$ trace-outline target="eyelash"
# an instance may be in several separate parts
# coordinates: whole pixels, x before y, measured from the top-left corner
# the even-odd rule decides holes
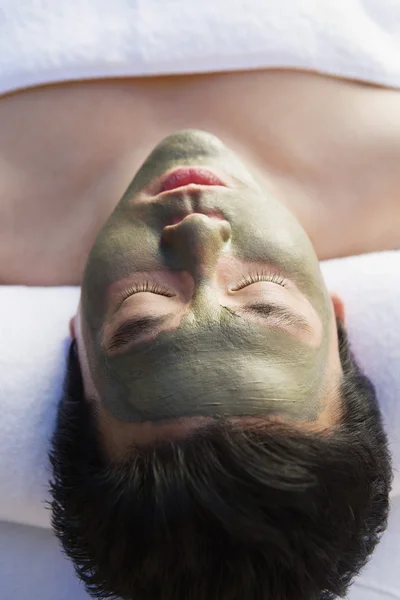
[[[280,275],[273,273],[256,272],[244,277],[232,291],[238,291],[250,285],[261,281],[265,281],[274,283],[285,287],[288,281]]]
[[[281,276],[275,273],[270,273],[256,272],[242,278],[236,287],[232,288],[232,291],[238,291],[254,283],[265,281],[274,283],[286,287],[286,280]],[[121,295],[121,302],[130,296],[140,292],[148,292],[168,297],[174,297],[175,295],[166,287],[147,281],[142,283],[133,285],[125,290]]]
[[[148,292],[168,297],[173,297],[176,295],[167,288],[158,284],[153,283],[146,280],[145,282],[138,284],[133,285],[125,290],[124,291],[121,296],[121,300],[124,300],[130,296],[137,293],[142,292]]]

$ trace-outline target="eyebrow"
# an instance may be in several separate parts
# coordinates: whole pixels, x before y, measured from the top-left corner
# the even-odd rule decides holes
[[[121,324],[112,334],[109,340],[104,343],[106,353],[107,352],[113,350],[119,349],[131,342],[136,337],[150,329],[162,326],[171,315],[167,314],[168,315],[156,316],[148,316],[139,318],[135,317],[128,320]]]
[[[296,328],[301,330],[310,335],[314,333],[313,329],[306,318],[299,314],[294,312],[284,305],[265,303],[254,303],[256,304],[247,305],[240,309],[240,312],[245,313],[247,312],[253,314],[255,313],[263,317],[269,317],[271,316],[276,317],[281,320],[282,324],[296,327]]]
[[[145,332],[148,332],[151,328],[161,327],[172,314],[158,316],[148,316],[139,318],[135,317],[128,320],[121,324],[113,333],[108,341],[104,344],[106,352],[120,349],[127,345],[136,337]],[[313,334],[313,330],[306,318],[298,314],[294,313],[287,307],[282,305],[265,303],[256,303],[240,308],[240,313],[233,310],[227,307],[222,307],[237,317],[241,317],[241,313],[255,313],[266,318],[271,316],[278,317],[286,325],[293,326],[309,334]]]

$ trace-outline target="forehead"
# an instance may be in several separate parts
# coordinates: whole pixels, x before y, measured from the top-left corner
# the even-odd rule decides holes
[[[186,329],[163,333],[151,344],[139,345],[122,356],[110,358],[102,355],[96,363],[94,378],[105,408],[117,419],[134,422],[198,416],[237,416],[287,414],[294,418],[314,418],[318,410],[320,393],[324,380],[326,361],[325,341],[318,349],[309,347],[285,332],[268,330],[264,331],[250,325],[240,326],[230,324],[221,327]]]

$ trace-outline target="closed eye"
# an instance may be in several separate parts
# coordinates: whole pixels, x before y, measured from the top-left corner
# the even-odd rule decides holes
[[[267,272],[259,272],[257,271],[246,276],[242,278],[236,287],[232,288],[232,291],[238,291],[253,284],[261,281],[270,282],[286,287],[287,283],[287,280],[279,274],[275,273]]]
[[[146,292],[155,294],[167,297],[174,297],[176,294],[166,287],[150,281],[145,281],[140,283],[131,285],[130,287],[123,290],[120,295],[118,299],[120,303],[121,303],[129,297],[137,293]]]

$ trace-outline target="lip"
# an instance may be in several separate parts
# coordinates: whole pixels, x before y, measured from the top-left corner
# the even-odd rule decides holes
[[[232,187],[228,181],[226,175],[222,175],[209,168],[197,166],[181,166],[168,171],[152,183],[150,192],[154,195],[166,195],[173,192],[206,187]]]

